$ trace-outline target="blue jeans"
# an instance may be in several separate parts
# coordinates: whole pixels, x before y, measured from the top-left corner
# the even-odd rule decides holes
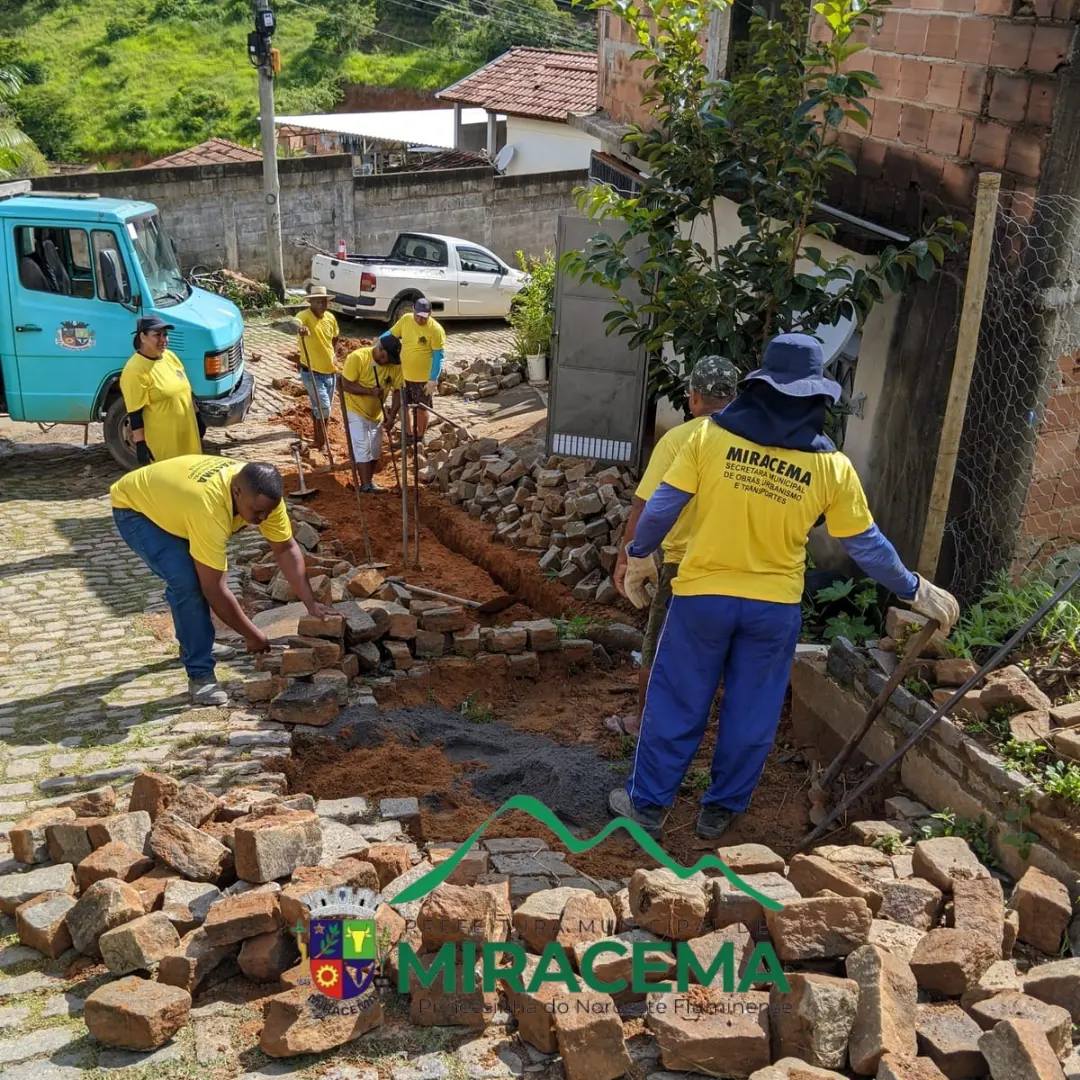
[[[636,808],[671,806],[702,739],[721,679],[724,687],[709,786],[701,803],[738,812],[746,810],[772,746],[788,684],[801,622],[801,606],[717,595],[673,596],[660,637],[648,687],[632,772],[626,789]]]
[[[318,420],[320,416],[319,410],[321,406],[321,418],[328,421],[331,415],[331,409],[336,383],[336,377],[333,373],[327,374],[301,369],[301,380],[309,396],[313,417]]]
[[[144,562],[152,572],[166,583],[165,596],[171,611],[182,662],[190,679],[203,681],[213,678],[215,669],[212,652],[215,636],[209,606],[202,591],[186,540],[166,532],[142,514],[128,509],[113,509],[113,517],[118,531],[125,542]]]

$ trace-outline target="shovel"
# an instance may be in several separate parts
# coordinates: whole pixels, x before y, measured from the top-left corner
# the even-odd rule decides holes
[[[300,442],[294,442],[291,447],[292,452],[297,471],[299,482],[299,487],[295,490],[288,493],[290,498],[304,499],[314,497],[319,493],[317,489],[310,488],[306,486],[300,455]]]
[[[399,585],[408,591],[417,595],[446,600],[474,610],[479,614],[486,615],[496,614],[518,603],[520,598],[512,595],[504,595],[482,603],[477,601],[462,598],[431,589],[409,584],[399,577],[389,577],[385,580]]]
[[[829,811],[829,800],[831,787],[888,702],[894,692],[914,666],[918,663],[921,653],[940,626],[936,620],[930,618],[925,625],[911,638],[905,651],[892,674],[869,708],[861,726],[849,739],[823,775],[812,781],[809,793],[811,822],[817,826],[825,819]]]

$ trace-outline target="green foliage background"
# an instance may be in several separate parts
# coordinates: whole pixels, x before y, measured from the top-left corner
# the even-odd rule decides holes
[[[215,135],[250,144],[257,138],[257,79],[247,59],[246,37],[252,21],[250,0],[0,0],[0,65],[16,66],[25,82],[13,107],[19,123],[49,159],[59,161],[95,160],[122,167],[136,154],[163,155]],[[437,0],[430,10],[416,0],[276,0],[278,28],[273,44],[282,52],[283,68],[277,90],[278,113],[329,111],[340,99],[345,82],[433,91],[454,82],[510,44],[527,44],[554,34],[561,40],[580,31],[582,47],[589,48],[591,22],[556,12],[553,0]],[[514,16],[490,20],[503,28],[498,35],[476,32],[502,3],[513,3]],[[544,12],[534,18],[524,11],[528,6]],[[455,9],[440,14],[441,4]]]

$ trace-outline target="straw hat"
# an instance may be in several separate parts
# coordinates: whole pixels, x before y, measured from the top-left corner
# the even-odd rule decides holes
[[[311,287],[310,290],[305,296],[305,300],[309,300],[318,298],[330,300],[330,297],[325,286],[316,285]]]

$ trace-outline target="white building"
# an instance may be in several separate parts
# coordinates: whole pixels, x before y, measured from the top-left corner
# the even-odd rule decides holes
[[[487,153],[506,175],[516,175],[588,169],[591,152],[601,147],[596,137],[570,126],[570,117],[593,113],[597,106],[597,55],[589,53],[516,47],[436,95],[442,100],[453,103],[457,120],[455,148],[465,148],[461,119],[469,107],[485,109],[487,117]],[[501,137],[497,121],[505,115],[505,138]]]

